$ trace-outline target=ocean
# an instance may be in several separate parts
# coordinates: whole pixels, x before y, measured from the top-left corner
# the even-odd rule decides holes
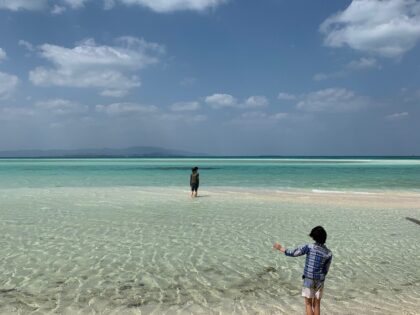
[[[386,158],[195,158],[165,159],[0,159],[0,228],[1,234],[0,259],[0,314],[303,314],[304,308],[303,299],[300,295],[304,257],[289,258],[271,249],[275,240],[289,248],[312,242],[308,235],[313,226],[323,225],[328,233],[327,245],[334,255],[321,306],[325,314],[419,314],[420,296],[420,225],[406,218],[420,220],[420,159]],[[199,198],[189,198],[189,174],[193,166],[199,166],[200,180]]]

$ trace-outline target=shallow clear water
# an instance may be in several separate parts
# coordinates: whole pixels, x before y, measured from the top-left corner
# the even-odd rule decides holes
[[[152,186],[160,187],[188,185],[190,168],[196,165],[200,168],[200,172],[203,184],[209,187],[220,186],[283,189],[291,188],[318,189],[388,189],[415,190],[420,191],[420,159],[369,159],[209,159],[0,159],[0,187],[77,187]]]
[[[313,193],[296,190],[286,192],[248,187],[237,188],[203,185],[200,198],[189,199],[188,187],[174,186],[161,187],[155,186],[102,185],[86,187],[83,176],[77,188],[75,175],[66,187],[53,187],[48,181],[67,183],[68,179],[56,178],[50,173],[28,182],[38,185],[0,188],[0,228],[1,234],[0,259],[0,314],[178,314],[303,314],[303,303],[300,292],[304,258],[289,258],[271,250],[272,242],[278,241],[287,246],[295,246],[310,242],[307,234],[314,225],[322,224],[329,233],[327,244],[334,254],[332,266],[326,282],[322,308],[325,314],[417,314],[420,303],[420,226],[405,219],[409,217],[420,219],[420,195],[415,191],[393,193],[389,191],[364,195]]]

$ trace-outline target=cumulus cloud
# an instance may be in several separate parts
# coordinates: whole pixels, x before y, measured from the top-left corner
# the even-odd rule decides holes
[[[217,93],[212,95],[205,98],[205,102],[214,108],[220,108],[233,107],[237,106],[237,100],[232,95],[228,94]]]
[[[296,106],[299,110],[311,112],[343,112],[356,111],[366,107],[371,103],[370,99],[367,97],[358,95],[353,91],[342,88],[329,88],[327,89],[321,90],[302,95]]]
[[[164,51],[164,47],[155,43],[149,43],[141,39],[130,37],[122,37],[116,40],[116,45],[112,46],[100,45],[96,44],[93,39],[89,39],[77,44],[74,48],[70,48],[49,44],[44,44],[39,47],[40,55],[45,59],[51,62],[53,66],[49,68],[45,67],[38,67],[30,71],[29,78],[34,85],[41,86],[58,86],[84,88],[97,88],[102,90],[101,94],[105,96],[123,96],[132,88],[139,87],[141,83],[137,75],[129,74],[148,66],[159,62],[159,57]]]
[[[52,99],[50,100],[42,101],[35,103],[35,108],[56,115],[62,115],[77,114],[84,113],[88,111],[88,107],[86,105],[82,105],[78,103],[67,100],[61,99]]]
[[[54,5],[51,9],[50,12],[54,15],[59,15],[66,11],[66,7],[58,5]]]
[[[195,111],[201,108],[199,102],[178,102],[171,105],[170,108],[173,111]]]
[[[409,116],[408,112],[399,112],[401,113],[396,113],[388,115],[384,118],[386,118],[386,120],[392,121],[404,119],[408,117]]]
[[[112,97],[119,98],[124,96],[128,94],[128,90],[122,89],[124,90],[112,89],[108,89],[106,90],[102,90],[104,91],[100,92],[100,95],[108,97]]]
[[[184,10],[203,11],[210,8],[214,8],[219,5],[223,3],[227,2],[227,0],[105,0],[105,7],[109,9],[113,7],[117,3],[133,6],[131,5],[137,5],[141,6],[146,7],[156,12],[163,13]]]
[[[242,102],[238,102],[236,98],[229,94],[216,93],[212,95],[205,98],[205,102],[215,109],[226,108],[240,108],[244,109],[255,108],[266,107],[269,103],[268,99],[263,96],[251,96],[246,99]]]
[[[96,105],[95,110],[100,113],[104,113],[110,116],[138,115],[142,115],[155,113],[159,110],[156,106],[152,105],[146,105],[135,103],[114,103],[107,105]]]
[[[253,108],[266,107],[269,103],[267,98],[263,96],[252,96],[248,98],[247,98],[241,106],[241,107],[246,108]]]
[[[18,85],[19,81],[18,77],[17,76],[1,72],[0,73],[0,100],[9,98],[15,91]]]
[[[343,11],[339,12],[325,20],[320,26],[320,30],[325,36],[324,42],[326,46],[335,47],[340,47],[347,46],[353,49],[392,58],[401,56],[407,51],[414,47],[417,41],[420,37],[420,2],[413,0],[353,0],[351,4]]]
[[[31,52],[35,51],[35,49],[33,45],[29,42],[24,40],[20,40],[19,39],[18,44],[26,49]]]

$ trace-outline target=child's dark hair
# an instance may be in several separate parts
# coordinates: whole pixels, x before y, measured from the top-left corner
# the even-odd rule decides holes
[[[193,173],[196,173],[198,169],[198,167],[193,167],[192,170]]]
[[[325,243],[327,238],[327,234],[325,230],[322,226],[315,226],[311,231],[309,235],[314,241],[318,243],[323,244]]]

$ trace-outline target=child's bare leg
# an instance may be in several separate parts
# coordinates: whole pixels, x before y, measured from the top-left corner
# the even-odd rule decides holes
[[[314,315],[313,308],[313,299],[311,298],[306,298],[305,296],[305,303],[306,311],[306,315]]]
[[[314,298],[313,301],[313,309],[314,313],[312,314],[316,315],[320,315],[320,305],[321,299]]]

